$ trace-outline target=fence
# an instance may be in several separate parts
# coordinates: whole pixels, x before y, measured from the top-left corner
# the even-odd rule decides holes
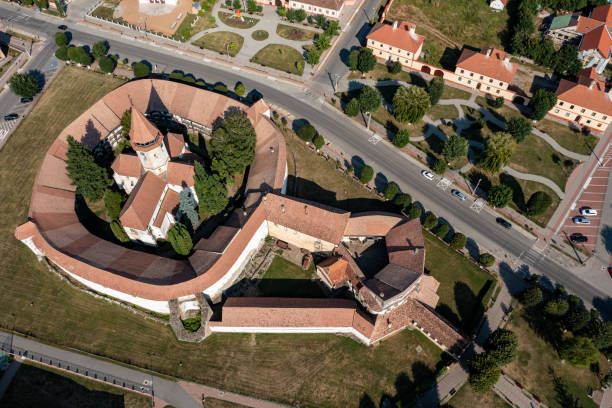
[[[0,342],[0,350],[7,352],[16,356],[20,356],[42,364],[46,365],[96,380],[105,382],[112,385],[134,391],[153,396],[153,389],[152,384],[141,384],[128,380],[100,371],[91,369],[83,366],[59,359],[54,358],[40,353],[31,352],[26,349],[12,345],[12,343]]]

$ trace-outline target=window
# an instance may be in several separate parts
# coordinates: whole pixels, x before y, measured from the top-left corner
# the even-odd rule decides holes
[[[482,80],[484,78],[481,74],[480,76],[480,80]]]
[[[470,73],[470,77],[473,77],[475,75],[472,73]]]
[[[596,112],[593,112],[591,116],[595,117],[596,116]]]
[[[499,86],[503,86],[503,82],[499,82]]]
[[[460,73],[463,74],[464,72],[463,68],[462,70],[461,68]]]
[[[379,51],[379,54],[382,54],[382,51]]]
[[[574,105],[572,105],[568,108],[570,109],[574,109]]]
[[[603,116],[602,119],[602,120],[606,120],[607,118],[607,116]]]
[[[462,77],[458,77],[458,81],[461,81],[462,79]]]
[[[309,5],[308,10],[311,10],[311,6],[310,7]]]
[[[587,124],[591,123],[591,120],[587,120],[586,122]]]
[[[563,106],[564,104],[565,103],[561,101],[560,103],[559,101],[559,106]]]
[[[500,90],[496,90],[496,93],[499,94],[500,94]]]
[[[581,109],[581,113],[585,113],[585,109]]]
[[[493,79],[489,79],[489,83],[493,83]]]
[[[471,84],[471,80],[467,80],[469,81],[466,83]]]
[[[486,90],[490,90],[490,86],[487,86]]]
[[[570,115],[570,113],[568,112],[564,115],[567,117],[571,116]]]
[[[559,113],[559,109],[555,109],[554,113],[555,111],[555,113]]]
[[[392,46],[389,46],[389,50],[392,50]]]
[[[409,63],[409,60],[407,59],[404,60],[406,61],[404,62]]]

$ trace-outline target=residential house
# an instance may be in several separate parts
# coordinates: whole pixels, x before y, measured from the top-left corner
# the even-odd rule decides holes
[[[513,79],[517,69],[516,64],[510,62],[511,56],[503,51],[493,48],[485,48],[479,52],[469,49],[464,49],[461,54],[456,65],[455,73],[457,77],[457,81],[464,86],[485,93],[490,94],[496,97],[504,95]]]
[[[401,22],[395,21],[392,25],[383,23],[376,23],[367,36],[367,47],[373,51],[373,55],[378,59],[384,62],[390,62],[399,61],[405,67],[412,68],[414,61],[417,61],[421,53],[425,37],[415,33],[416,26],[412,23],[404,21]]]
[[[286,7],[290,9],[303,9],[307,14],[314,15],[320,14],[330,19],[338,20],[345,5],[345,0],[302,0],[298,1],[292,0],[284,1]],[[263,0],[264,5],[270,3],[275,0]],[[260,0],[261,5],[262,0]]]

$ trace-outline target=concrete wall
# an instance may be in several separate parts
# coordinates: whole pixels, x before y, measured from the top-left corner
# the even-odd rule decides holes
[[[343,327],[243,327],[215,325],[211,324],[210,326],[211,332],[230,333],[318,333],[341,334],[346,334],[355,336],[358,340],[367,345],[370,345],[370,339],[365,336],[351,326]]]
[[[335,248],[334,244],[305,234],[278,224],[268,221],[268,225],[269,235],[300,248],[304,248],[312,252],[331,251]]]
[[[113,177],[117,185],[121,188],[129,195],[138,181],[138,179],[139,178],[120,175],[117,173],[113,173]]]

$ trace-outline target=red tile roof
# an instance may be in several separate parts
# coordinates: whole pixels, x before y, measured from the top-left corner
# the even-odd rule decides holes
[[[416,53],[423,44],[425,37],[417,34],[414,31],[416,27],[414,23],[404,21],[396,23],[397,25],[394,29],[394,25],[377,22],[367,36],[367,39],[376,41],[405,50]]]
[[[593,19],[603,22],[608,25],[612,24],[612,5],[609,4],[596,7],[593,10],[590,17]]]
[[[332,256],[317,264],[317,268],[319,268],[323,271],[327,278],[328,282],[331,286],[333,288],[341,286],[349,280],[348,273],[348,261],[343,258],[339,258],[335,256]]]
[[[404,217],[394,214],[375,212],[363,212],[361,213],[351,214],[344,232],[344,236],[351,236],[355,237],[362,236],[384,236],[397,224],[404,220]]]
[[[132,111],[129,137],[133,148],[137,151],[149,151],[160,145],[162,142],[162,135],[156,127],[144,115],[144,114],[137,109],[133,108]]]
[[[478,52],[465,48],[461,54],[456,65],[458,68],[479,74],[507,83],[511,83],[515,74],[517,69],[517,65],[508,61],[504,61],[506,54],[505,52],[494,48],[490,48],[484,49]],[[490,55],[487,55],[490,49]]]
[[[113,162],[111,166],[112,170],[119,175],[139,178],[141,174],[142,167],[140,161],[136,155],[128,154],[119,154]]]
[[[610,56],[610,52],[612,45],[612,38],[608,29],[605,25],[602,25],[585,34],[582,39],[580,46],[580,51],[595,49],[605,58],[608,58]]]
[[[169,156],[173,159],[177,159],[183,151],[185,147],[185,142],[183,134],[169,133],[164,137],[164,142],[166,147],[168,151]]]
[[[588,86],[562,79],[561,80],[558,87],[556,93],[559,100],[566,102],[607,115],[612,115],[612,101],[609,93],[603,91],[600,87],[599,82],[596,82],[591,90]]]
[[[577,23],[576,27],[576,31],[580,33],[586,33],[603,24],[601,21],[595,19],[582,16],[580,16]]]
[[[164,190],[166,185],[161,178],[150,172],[146,172],[144,176],[140,178],[129,197],[122,210],[119,217],[121,224],[125,227],[141,230],[146,230]]]
[[[181,162],[176,162],[170,161],[167,166],[166,181],[169,184],[185,187],[190,187],[194,186],[194,166],[190,164]]]
[[[176,215],[179,205],[179,194],[173,190],[167,189],[166,193],[162,202],[160,208],[153,224],[155,227],[160,228],[162,225],[166,212],[172,215]]]

